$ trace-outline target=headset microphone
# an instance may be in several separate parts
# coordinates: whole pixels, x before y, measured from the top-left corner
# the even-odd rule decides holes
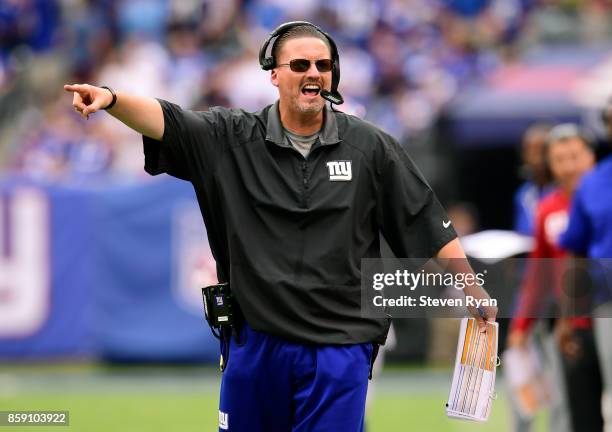
[[[325,90],[321,90],[320,93],[321,97],[322,97],[332,103],[338,105],[344,103],[344,99],[343,98],[339,93],[338,91],[332,92]]]

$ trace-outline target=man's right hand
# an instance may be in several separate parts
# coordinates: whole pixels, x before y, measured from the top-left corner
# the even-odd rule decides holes
[[[73,100],[72,104],[75,110],[81,114],[86,120],[92,114],[103,108],[108,106],[112,101],[113,98],[111,93],[108,89],[97,87],[87,84],[73,84],[71,85],[64,85],[64,89],[69,92],[73,92]]]
[[[158,140],[162,140],[164,129],[164,117],[160,103],[154,98],[140,96],[118,91],[116,104],[106,112],[140,134]],[[75,110],[88,120],[89,115],[107,107],[113,102],[112,92],[108,89],[87,84],[73,84],[64,86],[64,90],[73,93],[73,100],[72,104]]]

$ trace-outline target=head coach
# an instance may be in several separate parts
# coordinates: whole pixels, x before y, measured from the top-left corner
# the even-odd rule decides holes
[[[384,344],[390,320],[361,317],[360,259],[379,257],[379,231],[384,235],[397,257],[465,258],[464,253],[442,206],[416,167],[396,140],[371,124],[326,106],[326,101],[341,105],[339,55],[333,39],[318,27],[306,22],[289,22],[273,31],[260,50],[260,66],[271,71],[270,82],[279,89],[279,101],[255,113],[218,107],[202,112],[187,111],[172,103],[85,84],[64,86],[73,96],[73,107],[86,118],[101,108],[144,136],[145,170],[154,176],[163,172],[193,183],[217,266],[218,280],[228,284],[242,319],[233,327],[234,337],[220,339],[226,365],[222,378],[219,413],[219,430],[258,432],[320,431],[360,431],[363,427],[368,376],[378,345]],[[487,299],[487,292],[475,285],[467,294]],[[485,319],[495,320],[496,308],[485,308]],[[478,311],[471,311],[481,322],[485,324]]]

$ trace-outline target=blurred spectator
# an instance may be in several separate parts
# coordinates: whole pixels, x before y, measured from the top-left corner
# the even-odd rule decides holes
[[[535,224],[535,247],[529,257],[533,259],[528,265],[519,296],[518,308],[514,315],[507,345],[512,348],[524,348],[533,329],[535,317],[545,314],[544,310],[551,307],[559,310],[565,296],[562,290],[562,260],[568,252],[559,246],[559,237],[566,229],[571,199],[581,178],[595,165],[593,142],[577,125],[569,123],[555,126],[548,135],[545,153],[547,162],[556,183],[549,194],[538,203]],[[550,430],[563,430],[571,423],[573,430],[601,431],[603,426],[600,405],[602,388],[599,367],[594,347],[591,318],[586,317],[573,317],[567,320],[557,320],[557,327],[569,326],[573,335],[562,339],[558,346],[550,332],[545,332],[546,368],[552,371],[551,387],[554,395],[550,408]],[[552,258],[559,261],[546,260]]]
[[[514,199],[514,230],[522,234],[533,236],[534,231],[535,212],[539,200],[545,196],[549,189],[548,186],[550,178],[545,162],[545,146],[548,133],[550,129],[550,125],[543,123],[538,123],[529,127],[524,133],[521,151],[521,158],[523,163],[521,167],[521,176],[526,180],[520,187],[515,194]]]
[[[571,208],[568,227],[560,239],[560,245],[578,256],[585,256],[603,264],[610,271],[607,263],[612,255],[612,190],[609,186],[612,180],[612,156],[608,156],[597,164],[596,168],[582,180],[575,194]],[[600,361],[604,387],[603,410],[606,432],[612,425],[612,339],[610,335],[612,331],[612,289],[608,283],[597,283],[590,300],[595,308],[593,312],[594,318],[594,327],[597,351]],[[609,144],[612,144],[612,97],[603,109],[602,118],[608,131]]]

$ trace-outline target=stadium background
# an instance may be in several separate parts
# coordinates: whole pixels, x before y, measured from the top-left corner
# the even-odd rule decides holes
[[[149,178],[143,171],[140,137],[102,113],[85,121],[75,114],[61,84],[75,82],[104,84],[130,92],[164,98],[197,110],[218,104],[255,110],[275,100],[275,89],[258,67],[256,55],[264,36],[281,21],[308,19],[331,33],[340,47],[342,71],[341,90],[347,101],[341,109],[367,119],[397,137],[409,151],[451,213],[458,230],[465,234],[488,228],[512,229],[512,195],[522,180],[519,154],[520,136],[533,120],[578,121],[604,140],[598,112],[612,90],[612,2],[605,0],[564,1],[506,0],[306,0],[0,0],[0,409],[69,409],[74,430],[213,430],[215,425],[218,382],[216,345],[203,321],[198,286],[214,280],[215,275],[191,186],[169,178]],[[370,430],[469,430],[475,426],[445,419],[443,408],[448,389],[456,336],[440,333],[436,322],[397,320],[397,346],[388,356],[390,365],[379,380],[369,418]],[[491,421],[480,430],[510,430],[510,420],[502,383]]]

